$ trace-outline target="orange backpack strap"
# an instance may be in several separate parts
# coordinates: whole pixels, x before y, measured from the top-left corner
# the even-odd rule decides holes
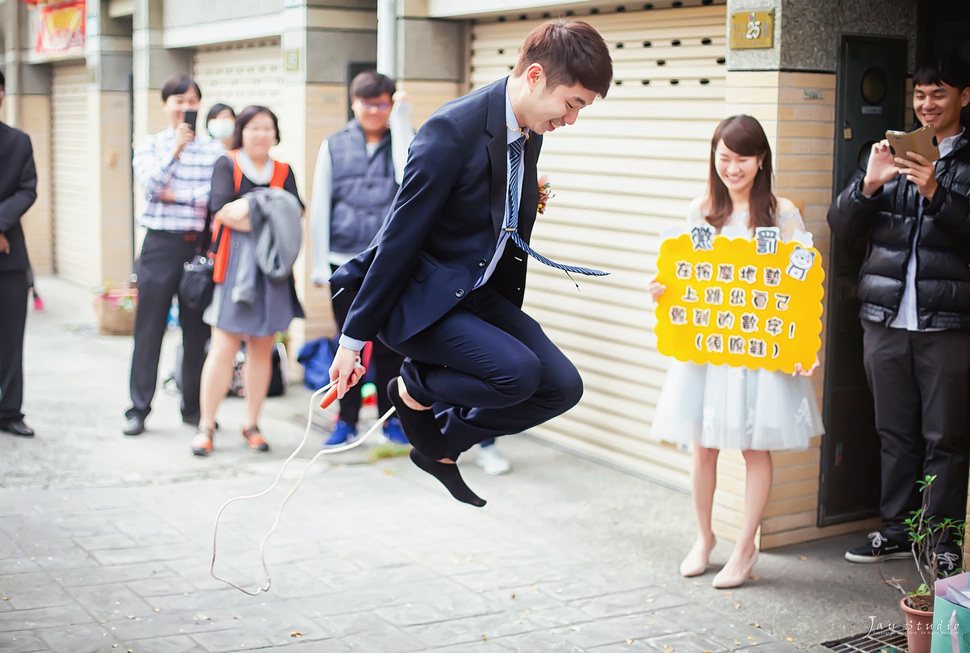
[[[277,161],[274,161],[274,171],[269,185],[270,187],[282,189],[289,174],[289,168],[288,164]]]
[[[233,176],[235,193],[238,195],[241,187],[241,183],[243,175],[241,168],[238,162],[238,150],[233,150],[227,153],[233,164]]]

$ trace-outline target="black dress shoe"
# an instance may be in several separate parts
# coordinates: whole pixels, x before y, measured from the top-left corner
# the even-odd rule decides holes
[[[145,419],[136,415],[126,418],[126,419],[123,429],[123,433],[128,436],[134,436],[142,434],[145,429]]]
[[[33,437],[35,434],[34,430],[27,426],[24,421],[22,419],[0,422],[0,431],[5,431],[17,436],[26,437]]]

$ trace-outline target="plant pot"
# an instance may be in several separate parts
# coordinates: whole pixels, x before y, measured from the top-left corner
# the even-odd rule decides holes
[[[906,627],[908,650],[912,653],[930,653],[932,640],[933,612],[915,609],[907,604],[907,596],[901,600],[901,606],[906,616]]]
[[[94,305],[100,333],[110,335],[132,335],[134,328],[135,313],[137,302],[137,290],[133,288],[107,289],[105,292],[94,297]]]

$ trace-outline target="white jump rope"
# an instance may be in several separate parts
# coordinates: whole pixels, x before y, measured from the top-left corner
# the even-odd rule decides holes
[[[258,499],[274,490],[279,483],[286,468],[308,441],[317,399],[320,395],[326,393],[320,404],[320,408],[327,408],[336,398],[336,380],[313,393],[310,400],[305,433],[300,444],[285,461],[272,485],[262,492],[251,495],[233,497],[222,505],[216,515],[213,537],[212,559],[210,569],[211,576],[251,596],[256,596],[260,593],[269,591],[271,584],[271,578],[265,556],[265,544],[279,526],[285,506],[304,480],[310,467],[322,455],[340,453],[359,446],[393,414],[395,409],[391,408],[361,437],[353,443],[335,448],[321,449],[309,460],[296,483],[283,499],[278,510],[272,526],[263,537],[259,544],[260,560],[266,577],[265,584],[254,591],[248,590],[223,577],[218,576],[215,571],[219,522],[224,511],[229,505],[237,501]]]

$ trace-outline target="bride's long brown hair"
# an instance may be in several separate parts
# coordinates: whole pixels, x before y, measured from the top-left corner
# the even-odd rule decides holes
[[[762,127],[756,119],[747,115],[736,115],[723,120],[716,129],[712,138],[707,195],[709,204],[706,220],[719,231],[733,212],[733,205],[728,189],[717,174],[715,150],[719,142],[723,141],[725,146],[741,156],[762,157],[762,163],[756,175],[750,192],[749,207],[750,227],[768,227],[776,225],[776,217],[777,200],[772,191],[772,159],[770,145]]]

